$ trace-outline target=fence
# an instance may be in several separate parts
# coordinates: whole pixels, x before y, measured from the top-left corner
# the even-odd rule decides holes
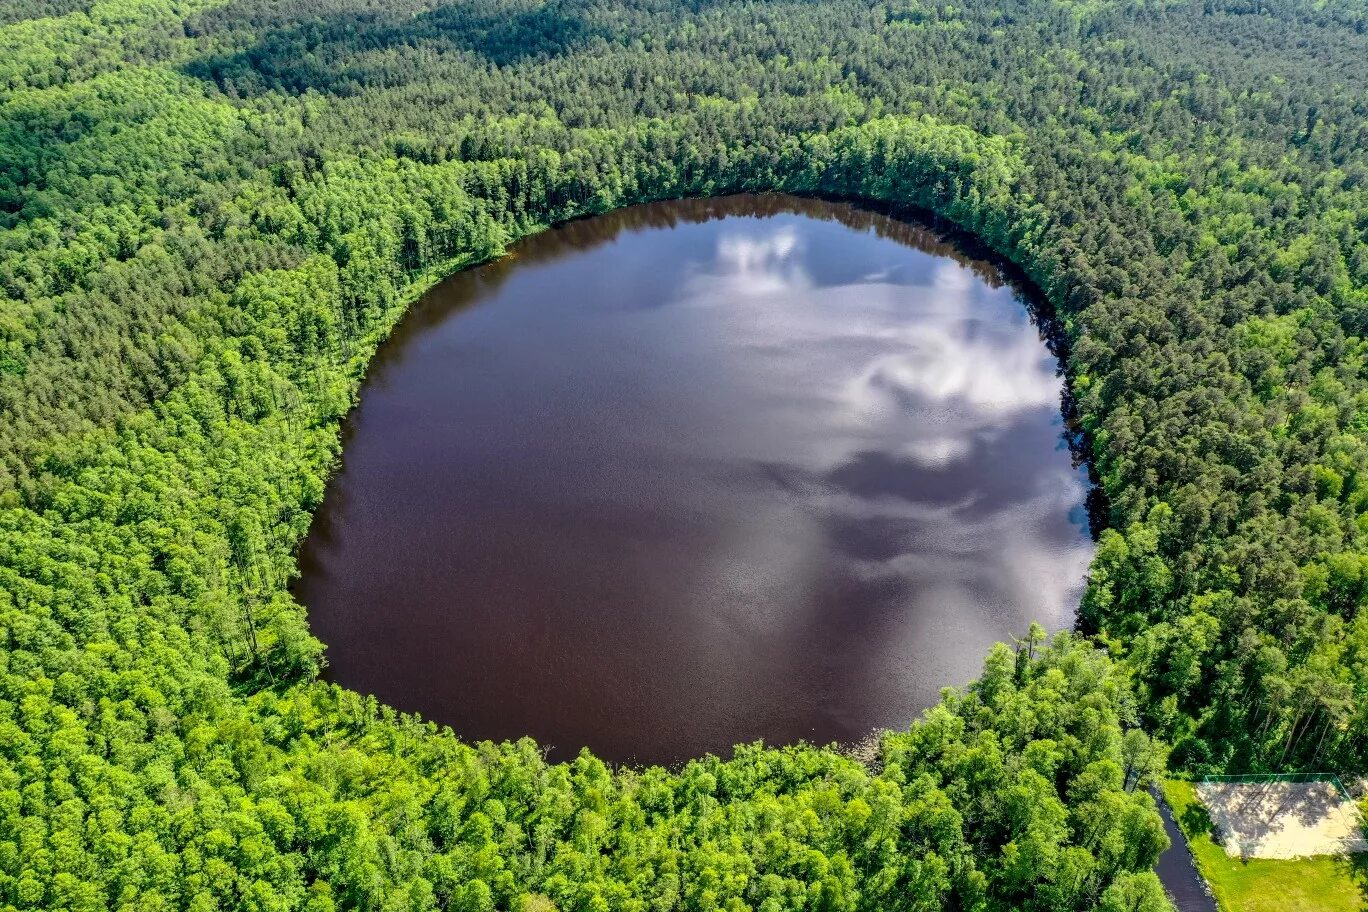
[[[1337,774],[1329,773],[1216,775],[1202,777],[1197,784],[1198,795],[1209,812],[1215,836],[1229,854],[1249,858],[1287,858],[1368,851],[1362,827],[1362,820],[1352,794]]]
[[[1344,784],[1339,776],[1333,773],[1288,773],[1284,774],[1256,774],[1208,775],[1201,777],[1200,783],[1247,783],[1251,784],[1272,783],[1307,784],[1322,782],[1330,783],[1341,795],[1350,800],[1355,800],[1354,796]]]

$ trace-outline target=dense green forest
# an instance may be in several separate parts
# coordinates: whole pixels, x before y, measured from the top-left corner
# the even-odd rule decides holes
[[[1368,769],[1368,196],[1368,4],[1290,0],[1004,0],[963,6],[929,0],[5,0],[0,18],[0,907],[63,909],[837,910],[1160,910],[1168,906],[1150,869],[1165,839],[1143,784],[1162,760],[1142,729],[1172,746],[1171,763],[1186,770]],[[1021,266],[1049,299],[1069,344],[1069,374],[1109,511],[1075,635],[995,649],[978,682],[883,741],[871,766],[817,747],[749,748],[675,769],[611,770],[591,756],[550,766],[533,743],[477,745],[317,680],[322,651],[286,587],[368,355],[421,288],[549,223],[644,200],[746,189],[840,196],[933,210]]]

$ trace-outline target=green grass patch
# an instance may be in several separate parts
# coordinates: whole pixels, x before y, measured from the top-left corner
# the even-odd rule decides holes
[[[1247,860],[1231,857],[1211,838],[1209,817],[1190,782],[1170,780],[1163,783],[1163,792],[1189,842],[1199,869],[1208,882],[1223,912],[1368,912],[1368,853],[1342,857],[1327,856],[1289,860],[1255,859]]]

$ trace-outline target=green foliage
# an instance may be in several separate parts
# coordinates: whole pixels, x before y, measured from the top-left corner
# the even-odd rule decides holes
[[[1368,766],[1368,571],[1363,558],[1368,498],[1368,160],[1368,36],[1363,3],[1009,3],[986,6],[852,0],[807,3],[520,0],[15,0],[0,11],[0,907],[87,909],[1162,909],[1150,867],[1163,836],[1142,789],[1164,754],[1135,724],[1172,743],[1177,764],[1228,770]],[[827,750],[741,748],[733,760],[701,759],[679,770],[609,771],[591,757],[549,767],[532,744],[474,745],[315,681],[322,653],[287,590],[294,554],[338,450],[337,429],[374,347],[422,287],[546,224],[644,200],[746,189],[848,196],[934,209],[1021,265],[1049,297],[1068,342],[1076,409],[1111,509],[1080,616],[1115,651],[1116,666],[1073,640],[993,652],[980,682],[885,741],[877,774]]]

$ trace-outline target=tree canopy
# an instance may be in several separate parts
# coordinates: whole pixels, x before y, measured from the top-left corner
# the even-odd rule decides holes
[[[1172,745],[1172,762],[1193,772],[1368,767],[1368,344],[1368,7],[1363,2],[1023,0],[964,6],[920,0],[461,0],[9,0],[0,14],[0,907],[23,909],[1127,909],[1166,908],[1150,869],[1164,840],[1143,782],[1158,763],[1144,730]],[[338,429],[372,350],[423,287],[547,224],[649,199],[770,189],[930,209],[1020,265],[1050,300],[1069,349],[1067,369],[1108,512],[1076,635],[993,651],[978,682],[883,741],[872,769],[825,748],[751,746],[675,769],[611,770],[591,756],[549,766],[532,743],[476,745],[317,680],[322,651],[287,588],[295,552],[338,452]]]

